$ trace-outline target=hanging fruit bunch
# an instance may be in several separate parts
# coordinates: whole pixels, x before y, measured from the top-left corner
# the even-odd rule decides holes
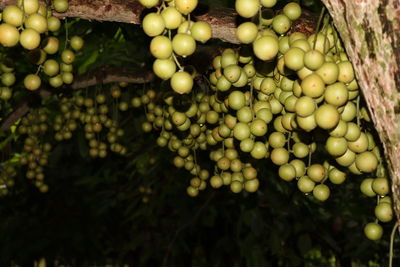
[[[49,86],[55,88],[60,87],[64,84],[68,85],[73,82],[73,63],[75,59],[75,52],[81,50],[84,44],[83,39],[78,36],[68,37],[68,24],[65,22],[65,43],[60,45],[61,29],[61,21],[52,12],[62,13],[68,10],[69,5],[67,0],[54,0],[48,6],[36,0],[21,0],[15,5],[7,5],[2,12],[2,20],[0,26],[0,41],[2,52],[0,59],[1,82],[4,87],[0,87],[0,99],[4,100],[5,106],[10,104],[6,101],[11,100],[13,93],[12,87],[23,87],[29,91],[35,91]],[[48,162],[48,158],[52,148],[51,141],[44,141],[48,136],[52,118],[48,116],[48,110],[44,108],[33,109],[17,123],[17,133],[25,138],[21,154],[16,157],[19,164],[27,166],[26,177],[34,180],[34,184],[43,192],[47,192],[48,187],[44,182],[44,169]],[[36,72],[26,74],[23,80],[17,82],[14,60],[7,55],[7,49],[20,45],[27,55],[27,61],[36,65]],[[4,177],[16,175],[7,167],[1,173]],[[4,163],[13,166],[15,166],[14,158]],[[72,133],[65,131],[62,136],[65,140]],[[60,134],[56,134],[56,139],[60,141]],[[68,125],[73,128],[72,121]],[[59,105],[64,105],[64,99]],[[9,187],[13,183],[7,183]]]
[[[44,78],[53,87],[57,88],[65,84],[70,84],[73,82],[72,65],[75,59],[75,51],[79,51],[83,47],[84,43],[83,39],[78,36],[68,37],[68,30],[66,30],[66,40],[65,45],[61,44],[57,35],[61,26],[61,22],[57,17],[53,15],[53,11],[61,13],[66,12],[69,6],[67,0],[54,0],[51,5],[47,6],[41,3],[37,0],[19,0],[17,5],[9,5],[4,8],[2,15],[2,22],[0,25],[0,43],[5,47],[13,47],[19,44],[24,49],[28,51],[28,57],[30,61],[38,66],[36,73],[31,73],[26,75],[23,81],[24,86],[27,90],[34,91],[38,90],[41,86]],[[2,62],[2,82],[7,88],[15,84],[15,80],[14,69],[12,59],[4,58]],[[2,89],[6,95],[8,90]],[[4,96],[3,99],[8,97]]]
[[[200,22],[191,22],[189,14],[196,6],[197,1],[171,1],[151,1],[140,1],[148,8],[157,6],[158,13],[149,13],[143,21],[143,29],[150,36],[154,37],[150,46],[151,53],[157,58],[153,65],[155,74],[163,80],[169,80],[171,87],[178,94],[166,96],[163,101],[144,103],[138,98],[134,100],[136,106],[147,105],[147,120],[142,126],[145,131],[156,130],[161,133],[156,143],[178,154],[173,160],[175,167],[187,169],[193,176],[187,189],[189,196],[195,196],[207,186],[207,180],[214,189],[224,185],[229,186],[232,192],[256,192],[260,184],[256,168],[252,167],[252,162],[269,159],[276,167],[279,177],[288,182],[295,181],[299,190],[306,194],[312,194],[318,201],[326,201],[330,195],[330,187],[343,183],[348,175],[359,175],[371,177],[364,180],[361,185],[361,192],[370,197],[378,196],[375,212],[377,221],[365,225],[365,234],[369,239],[376,240],[382,236],[382,227],[376,222],[388,222],[393,218],[389,190],[389,185],[380,153],[371,131],[369,115],[362,101],[352,65],[346,54],[336,31],[329,19],[324,19],[322,25],[318,25],[316,32],[308,36],[304,33],[291,31],[293,22],[301,16],[302,11],[297,3],[289,3],[278,11],[273,10],[277,0],[236,0],[235,9],[244,20],[236,29],[236,36],[242,45],[238,48],[225,50],[211,61],[213,69],[209,76],[209,92],[193,91],[193,78],[179,65],[178,58],[189,56],[196,50],[193,26]],[[206,151],[214,165],[212,174],[205,168],[201,167],[197,158],[198,151]],[[183,95],[192,92],[187,105],[179,105]],[[174,26],[167,26],[172,19],[167,15],[174,13]]]

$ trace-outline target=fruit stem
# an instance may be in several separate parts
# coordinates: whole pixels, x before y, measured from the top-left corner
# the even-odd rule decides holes
[[[311,166],[312,151],[311,146],[312,145],[308,145],[309,149],[308,162],[308,167]]]
[[[181,71],[183,71],[183,68],[180,64],[175,55],[175,53],[172,53],[173,58],[176,64],[180,70]]]
[[[356,109],[357,115],[356,114],[357,119],[357,126],[360,127],[360,96],[358,96],[356,101],[356,105],[357,111]]]
[[[318,38],[317,40],[317,35],[321,25],[322,20],[324,16],[325,11],[325,7],[323,6],[320,13],[317,24],[315,36],[314,37],[313,50],[315,50],[316,45]]]
[[[390,243],[389,258],[389,267],[392,267],[393,261],[393,247],[395,234],[397,229],[398,229],[399,225],[399,224],[397,221],[396,224],[395,224],[391,233],[390,239]]]
[[[251,82],[250,85],[250,96],[249,105],[251,110],[252,116],[252,120],[254,120],[255,116],[253,108],[253,102],[252,104],[253,96],[253,92],[254,86],[253,88],[254,77],[253,77]]]
[[[291,151],[290,146],[290,141],[292,137],[292,133],[290,130],[288,135],[287,142],[287,149],[289,153]]]
[[[65,33],[66,31],[65,35],[65,39],[64,50],[67,48],[68,38],[68,22],[66,17],[65,19]]]
[[[191,149],[193,150],[193,155],[195,166],[194,167],[196,170],[196,177],[198,175],[197,170],[197,166],[198,166],[197,162],[196,149],[195,148]]]
[[[322,21],[322,20],[324,16],[325,10],[325,6],[323,6],[320,12],[320,13],[317,24],[316,31],[317,32],[319,31]]]
[[[258,30],[261,30],[262,28],[262,10],[261,5],[260,5],[258,13]]]

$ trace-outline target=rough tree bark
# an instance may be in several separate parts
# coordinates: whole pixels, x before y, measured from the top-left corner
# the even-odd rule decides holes
[[[146,9],[140,4],[138,0],[69,0],[69,10],[65,13],[54,13],[58,17],[77,17],[89,20],[106,21],[119,22],[135,24],[140,24],[142,19],[143,11]],[[194,13],[194,19],[209,22],[213,30],[213,36],[224,41],[232,43],[240,43],[235,35],[237,13],[232,9],[220,7],[209,7],[200,5]],[[313,33],[315,25],[315,19],[310,12],[305,12],[301,18],[294,24],[294,30],[300,31],[306,33]],[[0,9],[3,9],[6,5],[16,4],[18,0],[0,0]]]
[[[400,94],[399,90],[400,84],[400,73],[399,69],[400,57],[400,0],[322,0],[329,11],[344,43],[347,53],[353,64],[358,81],[366,100],[376,128],[384,148],[392,183],[393,199],[398,222],[400,223]]]

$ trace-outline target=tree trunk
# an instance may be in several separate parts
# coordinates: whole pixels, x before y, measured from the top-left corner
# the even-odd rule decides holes
[[[398,223],[400,223],[400,110],[400,74],[398,65],[400,61],[400,0],[322,0],[326,6],[343,41],[348,55],[353,64],[358,81],[368,105],[374,123],[383,145],[390,175],[392,179],[392,186],[394,205]]]

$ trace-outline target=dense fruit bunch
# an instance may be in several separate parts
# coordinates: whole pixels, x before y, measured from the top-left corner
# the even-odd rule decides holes
[[[170,85],[173,90],[179,94],[185,94],[190,93],[193,87],[193,74],[182,67],[178,60],[180,57],[185,58],[193,54],[196,49],[196,42],[205,43],[212,37],[212,30],[210,25],[206,22],[199,21],[195,22],[191,20],[190,14],[196,7],[198,3],[197,0],[174,0],[176,1],[166,0],[157,8],[157,12],[151,12],[144,17],[142,24],[144,32],[149,36],[153,38],[150,44],[150,52],[156,59],[153,64],[153,72],[161,79],[166,80],[170,80]],[[157,0],[141,0],[142,5],[148,8],[156,7],[160,2]]]
[[[334,27],[328,21],[315,33],[309,36],[299,32],[290,32],[292,22],[301,16],[301,7],[295,3],[288,3],[280,13],[275,14],[271,9],[277,1],[236,0],[236,10],[240,16],[249,19],[238,26],[236,36],[243,45],[240,49],[226,49],[212,61],[213,70],[209,77],[211,93],[207,94],[199,92],[185,99],[189,104],[181,106],[182,96],[174,95],[164,98],[164,103],[141,103],[139,98],[135,102],[147,105],[147,121],[143,125],[144,130],[158,129],[161,133],[156,143],[177,153],[173,161],[176,167],[188,170],[193,176],[187,191],[190,196],[195,196],[206,187],[207,180],[214,189],[226,184],[235,194],[242,191],[255,192],[259,185],[257,171],[250,162],[269,158],[277,168],[279,177],[287,182],[296,181],[298,189],[305,194],[312,194],[316,200],[325,201],[330,197],[330,186],[343,183],[349,174],[380,177],[365,179],[361,186],[362,192],[368,196],[379,196],[375,214],[379,221],[388,223],[392,218],[388,181],[385,175],[379,150],[368,127],[370,120],[368,113],[361,105],[361,99],[353,68],[347,57]],[[215,166],[212,174],[202,168],[196,158],[197,151],[209,151],[209,157]],[[382,236],[382,227],[376,223],[369,223],[364,230],[368,238],[375,240]],[[185,77],[175,76],[170,82],[185,82]],[[171,56],[169,48],[167,56]]]

